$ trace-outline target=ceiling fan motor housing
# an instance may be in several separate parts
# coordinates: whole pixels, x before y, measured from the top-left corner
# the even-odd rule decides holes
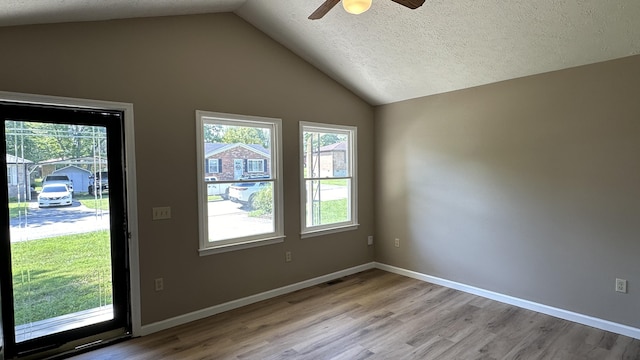
[[[365,12],[370,8],[372,0],[342,0],[344,9],[351,14],[359,14]],[[330,11],[341,0],[325,0],[309,17],[309,19],[314,20],[320,19]],[[411,9],[415,9],[421,6],[426,0],[390,0]]]
[[[354,14],[360,14],[366,11],[370,8],[372,0],[342,0],[343,6],[345,10],[349,13]]]

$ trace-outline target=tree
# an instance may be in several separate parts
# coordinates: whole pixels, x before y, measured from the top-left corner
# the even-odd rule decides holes
[[[69,159],[92,156],[96,153],[106,154],[106,136],[104,127],[96,127],[74,124],[63,124],[21,121],[7,121],[5,127],[7,140],[6,145],[7,153],[21,157],[36,162],[53,159]]]
[[[234,143],[253,144],[257,144],[261,145],[266,148],[269,148],[269,142],[270,140],[268,135],[267,130],[259,128],[251,127],[246,127],[235,126],[231,127],[227,127],[224,132],[222,139],[222,143]]]
[[[333,144],[341,142],[346,140],[346,136],[332,133],[325,133],[320,136],[320,147]]]
[[[309,145],[313,151],[321,147],[342,142],[347,140],[346,135],[331,133],[305,132],[304,133],[304,140],[306,145],[306,149],[309,149]]]
[[[204,130],[204,143],[218,143],[224,141],[222,140],[224,133],[224,128],[222,125],[208,124],[204,124],[203,128]]]

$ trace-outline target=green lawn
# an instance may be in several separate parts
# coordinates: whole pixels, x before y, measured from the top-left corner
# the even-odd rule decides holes
[[[9,205],[9,212],[10,218],[14,218],[19,216],[20,214],[24,215],[25,210],[29,207],[27,202],[16,203],[18,202],[10,202]]]
[[[93,197],[95,195],[81,194],[74,194],[73,199],[79,202],[88,208],[93,209],[109,210],[109,194],[102,194],[102,199]]]
[[[347,186],[347,179],[334,179],[328,180],[322,179],[320,180],[323,185],[328,185],[343,186]]]
[[[18,325],[102,306],[112,303],[109,231],[99,231],[95,232],[14,243],[11,246],[16,325]]]
[[[317,225],[321,225],[334,223],[347,221],[348,215],[347,199],[341,199],[337,200],[333,200],[323,201],[320,204],[320,213],[321,215],[320,224],[314,224]]]

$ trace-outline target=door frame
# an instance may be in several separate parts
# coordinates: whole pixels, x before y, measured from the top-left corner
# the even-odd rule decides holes
[[[138,239],[137,190],[135,152],[134,121],[133,104],[129,103],[74,98],[18,93],[0,91],[0,101],[6,101],[32,104],[51,105],[63,107],[92,108],[120,111],[124,113],[123,125],[124,137],[124,149],[126,196],[127,218],[129,235],[128,239],[130,298],[132,337],[141,336],[141,308],[140,285],[139,250]]]
[[[234,180],[238,180],[241,179],[244,174],[244,160],[242,159],[235,159],[233,160]],[[238,169],[238,165],[239,163],[239,167]]]

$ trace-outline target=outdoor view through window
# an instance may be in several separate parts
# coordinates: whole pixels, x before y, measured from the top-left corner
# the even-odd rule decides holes
[[[94,176],[107,171],[106,128],[98,126],[19,121],[6,121],[4,125],[6,137],[7,181],[9,200],[11,261],[16,343],[104,321],[113,318],[112,277],[108,187],[105,180]]]
[[[355,208],[353,203],[354,167],[355,153],[354,155],[355,128],[351,127],[323,124],[309,123],[301,123],[302,162],[303,200],[304,204],[303,233],[355,225]]]
[[[276,166],[274,154],[274,124],[268,122],[244,121],[222,119],[204,118],[201,125],[203,142],[202,147],[204,181],[206,185],[206,198],[204,210],[206,214],[207,243],[203,246],[226,244],[242,240],[252,239],[274,233],[276,229],[274,187],[277,180]]]

